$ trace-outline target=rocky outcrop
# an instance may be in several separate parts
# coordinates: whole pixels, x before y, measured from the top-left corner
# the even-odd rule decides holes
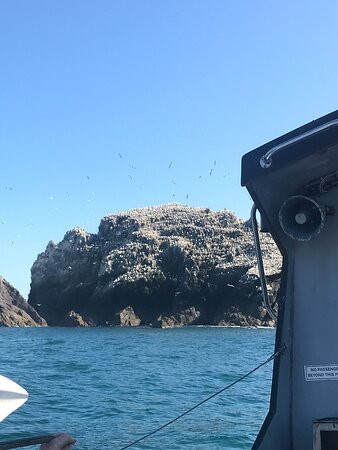
[[[29,302],[34,308],[39,304],[39,312],[50,325],[62,325],[77,313],[84,323],[91,325],[114,325],[131,326],[144,325],[167,327],[192,324],[233,325],[273,325],[262,306],[253,239],[249,225],[227,210],[214,212],[206,208],[192,208],[176,204],[132,210],[126,213],[112,214],[103,218],[97,234],[91,234],[80,228],[68,231],[60,243],[49,242],[45,251],[39,255],[32,268],[32,279]],[[262,249],[266,264],[266,272],[270,294],[273,298],[278,288],[281,261],[281,257],[272,240],[266,235],[262,235]]]
[[[84,327],[88,326],[88,323],[84,321],[82,317],[77,313],[73,311],[70,311],[66,314],[63,326],[76,327]]]
[[[0,275],[0,326],[9,327],[41,326],[46,326],[47,324],[45,320],[40,316],[32,306],[27,303],[27,302],[13,286],[2,277]]]
[[[163,328],[168,328],[181,327],[181,326],[197,324],[199,323],[200,311],[196,310],[196,308],[192,306],[192,307],[186,309],[180,312],[173,315],[168,316],[164,316],[160,315],[153,326]]]
[[[135,313],[132,307],[128,306],[115,315],[115,318],[114,325],[127,326],[131,326],[133,327],[138,326],[141,324],[141,320]]]

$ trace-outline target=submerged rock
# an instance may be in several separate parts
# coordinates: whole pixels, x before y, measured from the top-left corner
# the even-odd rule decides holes
[[[40,326],[46,326],[47,324],[45,320],[40,316],[32,306],[28,304],[26,300],[20,295],[19,291],[14,288],[10,283],[0,276],[0,326],[11,327]]]
[[[39,255],[32,268],[32,279],[29,303],[33,306],[40,304],[39,311],[50,325],[63,325],[69,310],[79,315],[84,322],[91,325],[110,325],[115,324],[132,326],[143,325],[166,327],[193,324],[267,325],[271,324],[262,305],[252,234],[249,225],[227,210],[214,212],[206,208],[192,208],[177,204],[132,210],[128,212],[108,215],[102,219],[97,234],[90,234],[78,227],[66,233],[64,239],[58,244],[50,242],[45,251]],[[271,238],[262,234],[262,250],[266,263],[266,272],[270,293],[273,298],[278,287],[281,262],[281,257]]]

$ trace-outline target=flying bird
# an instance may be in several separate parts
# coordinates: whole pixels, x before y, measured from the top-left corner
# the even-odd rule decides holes
[[[211,169],[209,175],[211,176],[213,172],[213,169]]]
[[[123,156],[119,153],[118,152],[118,157],[121,158],[123,158]]]
[[[173,161],[171,161],[168,167],[170,169],[172,167]]]

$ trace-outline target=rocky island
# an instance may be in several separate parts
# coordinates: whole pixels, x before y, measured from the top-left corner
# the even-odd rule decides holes
[[[207,208],[193,208],[178,204],[160,206],[132,210],[128,212],[108,215],[102,219],[97,234],[91,234],[80,228],[68,231],[60,243],[49,242],[45,251],[38,256],[31,269],[32,281],[28,302],[50,325],[85,326],[134,326],[171,327],[187,325],[217,325],[274,326],[262,305],[253,239],[249,223],[239,219],[232,213],[226,210],[214,212]],[[265,261],[269,295],[275,297],[279,284],[281,264],[281,257],[271,238],[262,234],[262,250]]]
[[[10,283],[0,276],[0,326],[10,327],[39,326],[47,326],[46,322],[36,311],[20,294]]]

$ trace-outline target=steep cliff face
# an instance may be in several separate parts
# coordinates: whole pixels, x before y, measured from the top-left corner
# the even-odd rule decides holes
[[[213,212],[208,209],[192,208],[176,204],[133,210],[127,213],[113,214],[103,218],[97,234],[90,234],[79,228],[67,232],[63,240],[57,244],[50,242],[45,251],[39,255],[32,268],[32,279],[29,303],[52,325],[70,324],[69,317],[76,317],[75,325],[147,325],[163,327],[191,324],[256,325],[271,325],[261,302],[252,234],[247,224],[228,211]],[[262,246],[270,292],[273,296],[278,287],[281,259],[279,253],[271,239],[262,235]]]
[[[40,316],[31,305],[29,305],[16,289],[2,277],[0,275],[0,326],[12,327],[33,326],[45,326],[47,325],[46,321],[42,318]]]

